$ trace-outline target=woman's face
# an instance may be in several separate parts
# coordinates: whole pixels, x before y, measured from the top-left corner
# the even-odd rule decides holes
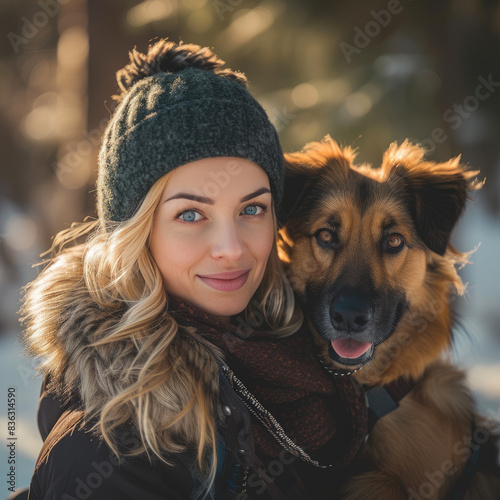
[[[169,294],[186,301],[213,315],[227,318],[244,310],[261,282],[274,241],[274,227],[269,180],[263,169],[253,162],[246,159],[234,157],[215,157],[195,161],[175,169],[171,174],[155,215],[150,242],[150,251],[160,270],[165,288]]]

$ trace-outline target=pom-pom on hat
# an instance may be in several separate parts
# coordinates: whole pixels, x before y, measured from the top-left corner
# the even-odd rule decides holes
[[[152,185],[165,174],[186,163],[209,157],[242,157],[254,162],[267,172],[276,207],[282,198],[284,173],[283,156],[277,133],[263,109],[246,88],[247,80],[243,73],[221,68],[226,63],[218,58],[209,48],[191,44],[176,43],[163,39],[150,46],[147,55],[134,50],[129,53],[130,63],[116,73],[121,94],[112,97],[120,102],[105,130],[99,156],[99,168],[97,184],[97,210],[100,221],[124,221],[132,217]]]

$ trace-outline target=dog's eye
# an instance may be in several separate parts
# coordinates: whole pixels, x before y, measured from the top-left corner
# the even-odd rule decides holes
[[[328,229],[321,229],[316,232],[315,236],[317,241],[319,245],[325,248],[332,248],[338,245],[338,237],[336,233]]]
[[[386,240],[386,242],[385,246],[387,251],[394,253],[399,252],[403,247],[405,242],[402,236],[396,233],[392,233]]]

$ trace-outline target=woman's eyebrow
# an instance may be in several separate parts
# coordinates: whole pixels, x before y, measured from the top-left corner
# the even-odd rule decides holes
[[[193,194],[180,192],[170,197],[163,202],[164,203],[171,200],[176,199],[181,199],[179,198],[186,199],[196,201],[202,203],[213,205],[215,203],[214,200],[210,199],[211,198],[195,195]]]
[[[212,205],[216,202],[213,199],[206,197],[193,194],[189,193],[180,192],[166,199],[163,203],[175,199],[186,199]],[[271,192],[268,188],[263,187],[243,197],[239,202],[244,202],[249,200],[262,194]]]
[[[248,195],[244,196],[240,201],[240,202],[244,202],[249,200],[260,195],[264,193],[271,193],[270,189],[266,188],[267,187],[263,187],[253,192]]]

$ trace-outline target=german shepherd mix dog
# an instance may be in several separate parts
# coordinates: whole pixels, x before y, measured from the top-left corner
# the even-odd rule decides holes
[[[406,395],[390,409],[396,408],[374,424],[360,457],[358,471],[347,482],[341,494],[346,499],[366,500],[466,498],[483,500],[500,498],[500,478],[495,467],[493,423],[476,415],[471,394],[466,386],[464,373],[443,360],[443,355],[451,345],[453,320],[450,306],[453,296],[464,294],[464,287],[456,270],[456,264],[464,264],[469,256],[454,249],[449,242],[450,234],[465,206],[469,192],[482,186],[475,171],[469,170],[456,158],[444,163],[425,162],[423,149],[406,141],[400,147],[394,142],[386,151],[380,168],[353,164],[355,153],[350,147],[342,149],[327,135],[322,142],[309,143],[303,151],[285,155],[287,171],[282,219],[287,223],[281,230],[280,252],[313,333],[319,356],[326,368],[335,375],[352,377],[366,389],[407,385]],[[479,471],[484,461],[486,470]],[[458,495],[466,489],[467,496]],[[388,389],[382,399],[391,394]]]

